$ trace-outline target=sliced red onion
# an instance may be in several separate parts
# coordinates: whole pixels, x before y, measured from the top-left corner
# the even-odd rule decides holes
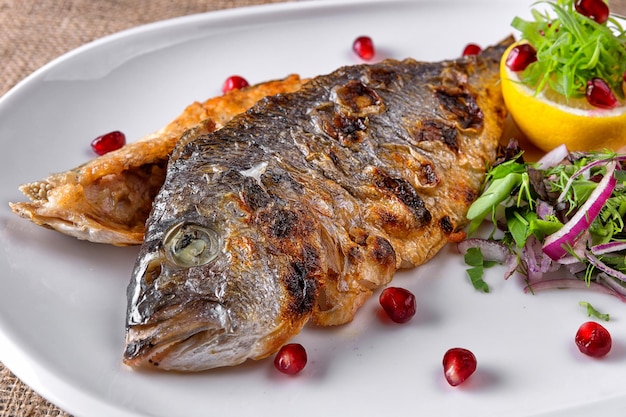
[[[505,263],[511,255],[511,252],[507,246],[498,241],[489,240],[478,238],[469,238],[458,243],[457,246],[459,251],[463,254],[465,254],[469,248],[479,248],[483,256],[483,259],[500,263]]]
[[[569,249],[568,253],[564,256],[555,261],[563,265],[571,265],[577,263],[582,264],[587,252],[587,245],[591,238],[589,231],[586,228],[585,230],[578,239],[575,243],[573,247],[567,248]]]
[[[567,248],[574,246],[579,237],[590,225],[595,219],[603,207],[606,201],[611,195],[617,183],[615,176],[613,175],[616,165],[616,160],[610,160],[606,166],[606,173],[584,204],[579,209],[575,215],[558,231],[546,237],[543,247],[543,251],[554,260],[558,260],[567,254]]]
[[[554,215],[554,207],[550,204],[540,199],[537,199],[536,208],[536,212],[538,216],[540,219],[544,220],[549,216]]]
[[[542,158],[537,161],[535,165],[537,169],[545,170],[552,167],[556,166],[560,163],[569,155],[569,151],[564,143],[544,155]]]
[[[517,257],[507,246],[500,242],[496,241],[478,238],[472,238],[459,242],[457,245],[458,250],[464,255],[470,247],[480,248],[484,260],[496,262],[507,267],[503,278],[508,279],[516,271],[518,266]]]
[[[586,255],[587,260],[595,267],[601,271],[604,272],[610,276],[620,280],[626,282],[626,274],[622,273],[622,272],[610,267],[603,262],[592,254],[588,252]]]
[[[618,156],[618,157],[607,159],[601,159],[593,161],[586,165],[581,168],[571,176],[563,189],[557,200],[558,202],[562,202],[565,198],[569,189],[577,177],[586,173],[588,176],[591,169],[600,165],[607,164],[608,167],[608,162],[614,161],[614,162],[626,160],[626,156]]]
[[[507,279],[513,275],[518,269],[518,262],[517,258],[518,257],[513,254],[511,254],[508,258],[504,264],[506,266],[506,270],[504,276],[505,279]]]
[[[614,242],[616,241],[607,243],[596,245],[590,248],[591,252],[595,255],[599,255],[617,252],[621,251],[626,250],[626,242]]]
[[[581,273],[587,269],[587,265],[582,262],[579,261],[579,262],[567,265],[565,265],[565,267],[569,273],[573,276],[577,276],[576,275]]]
[[[623,282],[616,279],[610,276],[605,273],[598,274],[598,279],[602,280],[605,284],[605,285],[609,287],[613,290],[626,297],[626,287],[624,287]]]
[[[558,279],[553,279],[540,281],[526,286],[524,290],[526,292],[533,292],[550,289],[572,289],[593,290],[597,292],[615,296],[623,302],[626,302],[626,296],[620,292],[610,287],[594,282],[588,283],[582,280],[569,278],[560,278]]]
[[[551,272],[558,269],[558,265],[554,266],[551,258],[550,258],[543,253],[541,244],[532,234],[528,239],[522,251],[522,257],[521,261],[525,263],[527,279],[532,282],[542,279],[544,273]]]
[[[581,259],[579,257],[571,255],[567,255],[555,261],[562,265],[572,265],[577,263],[581,263]]]

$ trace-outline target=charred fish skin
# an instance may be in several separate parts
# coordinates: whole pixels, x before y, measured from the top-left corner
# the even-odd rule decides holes
[[[166,179],[147,222],[145,237],[128,289],[125,363],[135,368],[148,367],[196,372],[269,356],[311,320],[320,326],[347,323],[374,290],[388,283],[398,268],[416,266],[431,258],[446,242],[448,237],[466,224],[465,213],[480,189],[487,165],[495,159],[505,113],[498,82],[499,59],[511,40],[507,40],[477,56],[437,63],[387,60],[377,64],[343,67],[331,74],[314,78],[295,93],[268,97],[214,133],[191,135],[177,146],[169,162]]]

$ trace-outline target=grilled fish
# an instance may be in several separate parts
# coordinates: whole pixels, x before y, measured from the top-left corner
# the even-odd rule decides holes
[[[294,74],[284,79],[266,82],[240,90],[235,90],[201,103],[196,102],[188,106],[177,118],[161,129],[139,140],[68,171],[51,175],[43,180],[23,185],[19,189],[32,201],[9,204],[15,213],[36,223],[80,239],[116,245],[137,245],[142,243],[146,222],[154,197],[163,184],[168,159],[177,141],[184,132],[193,127],[205,133],[218,129],[234,116],[244,111],[264,96],[295,91],[306,81]]]
[[[386,60],[376,64],[349,66],[311,80],[295,93],[265,98],[212,134],[186,133],[177,145],[168,164],[166,180],[156,199],[147,223],[146,234],[128,288],[125,363],[133,368],[156,367],[169,370],[196,371],[237,364],[272,354],[310,322],[322,326],[348,323],[374,290],[388,283],[396,270],[422,264],[436,254],[449,238],[466,225],[465,212],[480,190],[486,167],[496,156],[506,112],[500,93],[498,65],[509,39],[477,56],[437,63]]]

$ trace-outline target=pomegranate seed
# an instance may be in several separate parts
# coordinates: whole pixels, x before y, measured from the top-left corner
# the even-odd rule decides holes
[[[578,330],[575,337],[575,342],[579,350],[584,354],[594,357],[602,357],[610,352],[612,345],[612,339],[608,330],[598,323],[590,321],[581,325]]]
[[[536,53],[535,49],[529,44],[519,44],[514,47],[510,50],[505,62],[508,68],[514,71],[522,71],[529,65],[537,60]]]
[[[388,287],[382,291],[379,300],[380,304],[391,320],[397,323],[404,323],[410,320],[416,313],[416,303],[415,296],[409,291],[403,288],[393,287]]]
[[[477,362],[476,358],[472,352],[463,348],[452,348],[446,352],[443,358],[443,362],[444,374],[447,381],[451,386],[456,386],[462,383],[470,377],[475,371],[477,366]]]
[[[574,5],[577,12],[596,21],[597,23],[601,24],[605,23],[608,19],[609,15],[609,8],[607,4],[602,0],[577,0]]]
[[[365,60],[369,60],[373,58],[375,54],[375,50],[373,42],[371,38],[367,36],[360,36],[354,41],[353,45],[353,49],[357,55],[361,58]]]
[[[306,351],[302,345],[294,343],[283,345],[275,357],[274,362],[275,367],[281,372],[286,374],[293,375],[299,373],[305,366],[307,362],[307,355]]]
[[[224,83],[222,89],[222,93],[226,93],[232,90],[245,88],[249,85],[248,81],[244,78],[238,75],[234,75],[227,78]]]
[[[463,51],[463,56],[472,55],[478,55],[481,51],[482,53],[482,49],[479,45],[471,43],[467,45],[466,46]]]
[[[586,93],[586,98],[589,104],[593,106],[605,109],[611,109],[619,105],[618,101],[608,85],[602,78],[593,78],[587,82]]]
[[[99,136],[91,141],[91,147],[94,152],[99,155],[103,155],[107,153],[118,149],[125,145],[126,141],[126,138],[123,132],[117,131],[113,131],[106,134]]]

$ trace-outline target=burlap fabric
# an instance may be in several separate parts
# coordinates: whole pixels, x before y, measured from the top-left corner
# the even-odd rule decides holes
[[[88,42],[112,33],[139,25],[174,17],[228,8],[269,3],[277,3],[287,0],[152,0],[135,0],[131,1],[115,0],[101,0],[97,1],[81,0],[0,0],[0,61],[2,65],[2,73],[0,77],[0,96],[24,77],[56,57]]]
[[[267,3],[275,3],[288,0],[136,0],[130,1],[110,0],[0,0],[0,60],[2,67],[0,78],[0,97],[27,75],[58,56],[88,42],[106,35],[139,25],[173,17],[222,9]],[[67,413],[44,400],[18,379],[0,362],[0,417],[70,417]],[[626,0],[613,0],[611,4],[614,11],[626,15]]]

